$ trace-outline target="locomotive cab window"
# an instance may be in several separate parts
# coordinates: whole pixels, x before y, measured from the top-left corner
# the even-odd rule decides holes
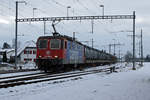
[[[47,42],[49,42],[45,39],[42,39],[38,41],[38,47],[39,49],[43,49],[47,48]]]
[[[53,49],[60,49],[60,47],[61,41],[58,39],[51,39],[50,42],[50,48]]]

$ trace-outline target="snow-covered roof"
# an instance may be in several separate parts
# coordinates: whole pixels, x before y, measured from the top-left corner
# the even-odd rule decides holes
[[[28,41],[26,42],[22,45],[21,46],[18,50],[17,48],[17,56],[23,51],[24,51],[25,48],[30,47],[36,47],[36,45],[35,41],[31,40],[32,41]],[[12,56],[15,56],[15,53],[13,53]]]
[[[9,52],[14,51],[14,49],[0,49],[0,52]]]

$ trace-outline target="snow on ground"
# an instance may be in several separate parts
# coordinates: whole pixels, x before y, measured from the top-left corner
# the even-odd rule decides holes
[[[13,76],[22,75],[31,74],[40,73],[42,71],[30,71],[28,72],[22,72],[12,73],[4,74],[0,74],[0,78]]]
[[[41,100],[150,100],[150,94],[149,96],[150,90],[150,64],[146,63],[143,67],[138,69],[134,71],[132,70],[128,70],[128,71],[109,74],[100,74],[102,73],[88,75],[80,77],[60,80],[58,80],[34,84],[7,88],[0,89],[0,98],[3,100],[34,100],[32,99]]]
[[[19,64],[17,64],[17,69],[14,64],[5,63],[1,63],[0,66],[0,71],[4,71],[3,70],[5,71],[10,70],[19,70],[20,68],[23,69],[36,69],[37,67],[35,63],[33,62],[34,63],[30,62],[32,63]]]
[[[21,66],[21,69],[37,69],[37,67],[35,63],[27,63],[25,64],[19,64],[17,65],[18,67],[19,70]]]
[[[13,71],[17,70],[15,71],[20,70],[19,66],[22,66],[21,69],[37,69],[37,66],[36,68],[34,63],[20,64],[18,64],[18,68],[16,69],[17,68],[13,68],[15,67],[11,65],[11,67],[7,62],[6,64],[7,66],[0,67],[0,72],[4,72],[2,71],[6,72],[4,71],[10,71],[11,69],[11,71],[15,70]],[[10,73],[4,74],[0,74],[0,78],[4,77],[8,77],[18,75],[31,74],[38,73],[42,71],[29,71],[27,72],[22,72]]]

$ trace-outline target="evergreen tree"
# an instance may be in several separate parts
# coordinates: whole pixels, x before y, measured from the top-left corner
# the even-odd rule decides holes
[[[4,42],[2,50],[3,49],[10,49],[12,47],[6,42]]]

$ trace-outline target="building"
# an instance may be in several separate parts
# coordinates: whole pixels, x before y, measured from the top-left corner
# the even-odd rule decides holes
[[[33,41],[27,41],[25,44],[20,47],[17,51],[17,59],[18,63],[23,63],[21,64],[30,63],[34,63],[36,58],[36,43]],[[13,56],[14,59],[15,57],[15,53],[11,56]]]
[[[7,61],[4,62],[9,62],[10,60],[10,58],[13,54],[15,50],[13,49],[0,49],[0,62],[3,62],[3,58],[6,57]]]

